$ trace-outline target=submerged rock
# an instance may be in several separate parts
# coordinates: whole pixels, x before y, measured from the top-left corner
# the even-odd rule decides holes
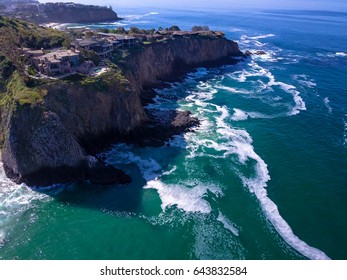
[[[148,114],[150,117],[151,121],[149,122],[141,128],[141,131],[137,131],[135,135],[131,135],[128,137],[126,142],[143,146],[161,146],[165,144],[170,138],[181,133],[189,131],[200,124],[200,121],[196,118],[191,116],[191,111],[186,111],[167,110],[159,112],[155,111],[149,111]]]
[[[255,51],[255,55],[266,55],[267,53],[265,51],[261,50],[260,50],[256,52]]]
[[[110,165],[106,165],[99,160],[92,156],[89,156],[86,162],[88,178],[92,183],[101,185],[122,184],[130,183],[132,180],[130,176],[125,173],[125,172]]]

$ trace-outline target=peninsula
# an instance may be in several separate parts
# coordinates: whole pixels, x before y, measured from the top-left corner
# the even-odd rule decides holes
[[[218,65],[235,62],[235,57],[243,56],[236,42],[226,39],[222,32],[209,31],[208,28],[196,27],[191,31],[182,31],[177,27],[155,30],[139,30],[135,28],[128,30],[77,30],[64,32],[42,27],[23,21],[0,16],[0,141],[3,165],[7,176],[15,181],[40,186],[76,180],[89,180],[98,184],[125,183],[132,180],[127,174],[110,166],[106,166],[94,155],[99,149],[113,143],[121,141],[136,143],[140,145],[160,145],[173,134],[183,132],[198,124],[198,120],[191,117],[189,111],[169,113],[166,120],[157,120],[142,106],[153,96],[153,92],[147,90],[167,80],[177,80],[179,76],[197,67]]]
[[[25,0],[21,1],[9,0],[0,0],[0,15],[3,15],[18,19],[22,19],[28,21],[40,24],[47,23],[91,23],[113,21],[121,20],[111,7],[79,4],[75,3],[64,3],[60,2],[54,3],[43,3],[33,0]]]

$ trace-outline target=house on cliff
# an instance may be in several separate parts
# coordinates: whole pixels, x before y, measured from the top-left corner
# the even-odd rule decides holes
[[[109,57],[114,49],[114,47],[113,43],[108,41],[109,40],[97,39],[87,39],[83,40],[77,40],[71,44],[75,49],[94,50],[101,58],[105,58]]]
[[[35,56],[31,58],[32,66],[42,74],[50,76],[60,75],[64,74],[73,73],[74,71],[74,67],[77,67],[79,64],[79,55],[76,51],[68,50],[60,50],[52,52],[39,56]]]
[[[127,48],[132,47],[138,44],[138,40],[134,37],[130,36],[115,34],[101,33],[96,34],[98,35],[93,36],[89,39],[78,39],[70,44],[76,49],[92,50],[95,51],[98,56],[102,58],[106,58],[110,57],[113,52],[119,49],[123,49]]]
[[[96,35],[100,38],[116,42],[118,42],[118,48],[127,48],[132,47],[138,44],[138,42],[137,38],[133,36],[117,34],[109,33],[104,33],[100,32]]]

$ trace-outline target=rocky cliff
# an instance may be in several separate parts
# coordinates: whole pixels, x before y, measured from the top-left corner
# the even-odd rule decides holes
[[[29,104],[7,103],[1,107],[0,130],[3,137],[2,159],[6,173],[12,179],[30,184],[46,185],[55,182],[89,179],[98,172],[88,167],[96,165],[95,159],[88,156],[99,143],[109,139],[116,141],[131,137],[137,137],[143,133],[143,126],[149,119],[141,104],[141,92],[145,86],[154,85],[162,79],[173,79],[183,72],[198,66],[206,66],[226,62],[233,56],[242,55],[236,43],[223,38],[180,38],[162,43],[155,43],[142,48],[129,56],[122,73],[111,72],[94,80],[90,78],[77,82],[65,81],[60,81],[43,86],[46,93],[42,101]],[[121,182],[127,182],[128,178],[120,172]],[[185,119],[190,113],[184,113]]]
[[[37,23],[49,23],[53,22],[58,23],[92,23],[110,21],[116,21],[122,19],[117,16],[117,13],[113,11],[111,7],[98,6],[92,5],[86,5],[74,3],[63,3],[59,2],[55,3],[40,3],[36,1],[20,1],[13,3],[5,1],[5,6],[11,6],[11,8],[7,10],[0,10],[0,13],[10,17],[14,17]]]
[[[162,43],[155,43],[148,46],[142,51],[131,55],[127,61],[127,70],[125,72],[126,76],[137,92],[140,93],[144,87],[156,85],[159,80],[175,80],[180,75],[196,67],[206,67],[217,66],[222,64],[235,63],[233,57],[242,56],[244,54],[240,51],[237,43],[222,37],[193,37],[191,38],[178,38]]]
[[[120,20],[115,12],[111,8],[89,5],[75,4],[53,3],[47,3],[45,4],[41,4],[44,8],[40,7],[43,11],[38,19],[41,22],[71,23],[92,23],[110,21],[115,21]]]

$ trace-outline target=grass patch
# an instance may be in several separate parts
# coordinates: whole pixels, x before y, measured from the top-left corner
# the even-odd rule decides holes
[[[107,91],[111,91],[113,92],[114,90],[120,93],[122,93],[127,92],[127,91],[129,84],[128,80],[125,77],[120,69],[115,65],[114,64],[110,71],[108,71],[96,77],[88,77],[84,79],[81,81],[81,85],[88,88],[91,87],[96,90],[99,91],[103,92]]]
[[[7,85],[7,92],[3,93],[3,95],[0,101],[0,105],[4,105],[13,100],[20,105],[31,104],[36,103],[42,101],[44,97],[47,93],[47,90],[38,87],[30,88],[26,86],[24,82],[21,78],[17,71],[15,71],[12,76]]]

